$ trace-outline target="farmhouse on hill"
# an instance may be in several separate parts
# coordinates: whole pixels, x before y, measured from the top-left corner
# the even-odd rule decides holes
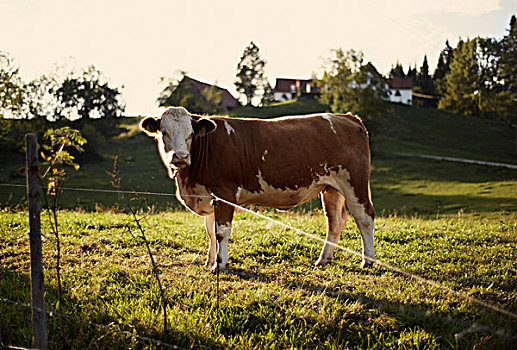
[[[412,95],[413,81],[412,77],[390,77],[389,82],[389,86],[390,90],[389,99],[390,102],[406,104],[407,105],[412,105]]]
[[[233,96],[227,89],[199,81],[188,76],[184,75],[182,79],[178,82],[172,82],[162,91],[161,95],[158,99],[159,105],[164,107],[171,106],[182,106],[195,113],[204,114],[209,114],[227,112],[231,109],[239,105],[238,101]]]
[[[221,93],[222,102],[222,106],[225,112],[237,106],[238,102],[228,90],[224,88],[219,87],[215,85],[211,85],[194,79],[193,78],[189,78],[192,84],[198,89],[201,94],[205,89],[214,88]]]
[[[320,93],[320,89],[315,82],[311,79],[300,79],[280,78],[276,78],[276,83],[274,89],[274,100],[279,102],[284,101],[291,100],[298,96],[305,95],[316,95]]]
[[[274,100],[280,102],[290,100],[302,95],[318,95],[321,90],[314,80],[310,79],[282,78],[276,78],[276,84],[274,88]],[[397,77],[390,77],[388,84],[389,88],[389,94],[388,101],[396,103],[400,103],[408,105],[412,105],[412,94],[413,82],[411,77],[405,77],[401,78]]]

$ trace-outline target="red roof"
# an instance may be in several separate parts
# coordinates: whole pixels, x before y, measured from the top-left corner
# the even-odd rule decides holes
[[[222,99],[222,103],[225,109],[232,108],[236,106],[237,106],[238,102],[228,90],[214,85],[212,85],[198,81],[189,77],[190,78],[192,82],[200,92],[204,90],[213,86],[221,92]]]
[[[319,87],[316,84],[313,80],[309,79],[300,79],[280,78],[276,78],[276,84],[273,92],[290,93],[294,93],[300,91],[304,93],[310,92],[311,93],[315,93],[320,91]],[[311,86],[308,92],[307,85]]]
[[[391,77],[389,81],[390,88],[395,89],[412,89],[413,85],[413,81],[412,77]]]

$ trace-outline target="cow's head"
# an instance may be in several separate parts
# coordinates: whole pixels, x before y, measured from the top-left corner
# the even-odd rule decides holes
[[[193,116],[183,107],[169,107],[160,118],[148,117],[144,118],[139,125],[140,129],[149,136],[157,140],[158,149],[163,162],[169,171],[169,175],[172,176],[171,168],[183,168],[189,166],[191,162],[190,151],[191,146],[194,136],[203,136],[215,130],[217,125],[210,119]]]

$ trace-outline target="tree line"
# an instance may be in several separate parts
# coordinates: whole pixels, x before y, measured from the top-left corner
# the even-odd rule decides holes
[[[511,17],[507,34],[500,39],[478,37],[466,40],[460,39],[455,49],[446,41],[444,49],[440,52],[435,70],[432,75],[426,55],[420,68],[408,66],[407,73],[398,61],[391,69],[388,77],[381,75],[372,63],[366,61],[362,52],[354,50],[345,51],[341,49],[332,50],[332,56],[325,61],[323,76],[319,79],[314,78],[320,89],[319,102],[328,106],[331,111],[338,113],[354,112],[366,119],[382,116],[389,108],[389,93],[388,78],[407,78],[412,79],[414,104],[421,107],[436,108],[449,111],[456,114],[503,120],[508,123],[517,123],[517,23],[515,15]],[[261,57],[259,47],[252,41],[244,50],[237,67],[237,72],[234,84],[244,104],[250,106],[254,100],[256,105],[263,106],[274,103],[273,90],[265,75],[266,60]],[[168,84],[162,91],[158,101],[161,106],[172,105],[182,105],[199,113],[219,113],[223,110],[217,107],[220,97],[217,91],[200,92],[189,83],[190,79],[184,72],[181,79]]]
[[[118,122],[126,107],[121,101],[121,93],[120,88],[111,86],[103,77],[101,72],[92,65],[78,71],[71,69],[63,74],[58,71],[48,74],[44,74],[28,82],[24,81],[20,76],[19,69],[14,63],[13,59],[6,53],[0,51],[0,146],[5,151],[20,151],[23,146],[23,134],[30,132],[37,133],[41,138],[47,130],[60,128],[66,126],[80,131],[83,136],[88,140],[85,150],[87,155],[95,155],[98,149],[113,137],[119,133]]]
[[[93,151],[119,132],[117,124],[125,109],[121,99],[121,89],[112,86],[102,77],[102,73],[93,66],[77,71],[71,70],[65,74],[47,74],[25,83],[9,55],[0,51],[0,147],[5,150],[20,150],[24,138],[18,137],[29,131],[43,133],[47,128],[66,125],[81,131],[88,141],[87,151]],[[517,22],[515,15],[511,17],[508,33],[500,39],[478,37],[459,41],[455,48],[451,47],[448,40],[440,54],[433,74],[431,74],[426,55],[419,70],[409,67],[406,73],[400,62],[391,68],[389,77],[410,77],[413,81],[414,101],[417,106],[443,109],[458,114],[500,119],[510,123],[517,123]],[[362,51],[336,49],[332,51],[332,56],[326,60],[322,77],[315,80],[320,89],[319,101],[336,113],[354,112],[366,119],[380,117],[390,107],[386,102],[389,96],[387,78],[380,74],[372,63],[365,61]],[[222,89],[216,87],[200,89],[185,72],[181,72],[178,79],[161,78],[165,86],[157,98],[158,106],[181,105],[195,113],[207,114],[224,112],[222,105]],[[266,60],[262,58],[258,46],[252,41],[244,50],[236,68],[235,86],[244,105],[269,105],[274,101],[272,88],[265,74]],[[28,122],[12,123],[8,118],[22,119]]]
[[[427,56],[425,56],[422,65],[419,70],[409,67],[406,74],[399,62],[390,70],[390,77],[409,77],[413,79],[415,96],[414,101],[416,105],[441,109],[462,115],[478,116],[493,119],[500,119],[510,123],[517,123],[517,21],[515,15],[511,17],[507,34],[500,39],[478,37],[466,40],[460,39],[455,48],[451,47],[447,40],[444,48],[440,53],[434,73],[430,74]]]

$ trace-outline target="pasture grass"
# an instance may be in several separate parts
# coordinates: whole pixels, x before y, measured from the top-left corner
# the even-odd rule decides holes
[[[219,308],[216,304],[216,277],[204,267],[207,241],[201,218],[185,212],[151,214],[140,212],[144,229],[157,263],[168,300],[169,331],[163,330],[160,296],[144,243],[130,234],[125,226],[129,224],[137,235],[134,224],[127,214],[106,211],[94,213],[61,210],[59,216],[61,225],[64,297],[62,309],[67,315],[106,326],[98,327],[73,319],[64,319],[67,348],[161,348],[141,337],[152,338],[184,348],[223,348],[256,349],[271,348],[424,349],[451,348],[512,349],[516,338],[517,319],[493,311],[435,286],[420,283],[378,266],[365,270],[359,267],[360,259],[337,249],[332,264],[323,268],[313,266],[321,248],[320,243],[245,213],[236,213],[229,246],[230,258],[229,271],[219,275]],[[452,215],[431,219],[390,216],[376,219],[376,249],[379,260],[517,314],[517,220],[514,214],[501,214],[493,218],[476,218],[471,215]],[[26,212],[4,210],[0,215],[0,258],[0,297],[26,304],[30,304],[28,226]],[[31,346],[30,309],[0,301],[0,334],[3,344],[24,347]],[[305,215],[267,211],[267,215],[322,238],[325,227],[324,217],[316,212]],[[57,301],[55,266],[56,246],[44,240],[45,283],[47,310],[55,310]],[[354,222],[350,220],[341,236],[340,245],[360,251],[360,240]],[[58,318],[53,316],[49,318],[49,348],[63,348]],[[43,233],[49,232],[48,220],[43,217]]]

